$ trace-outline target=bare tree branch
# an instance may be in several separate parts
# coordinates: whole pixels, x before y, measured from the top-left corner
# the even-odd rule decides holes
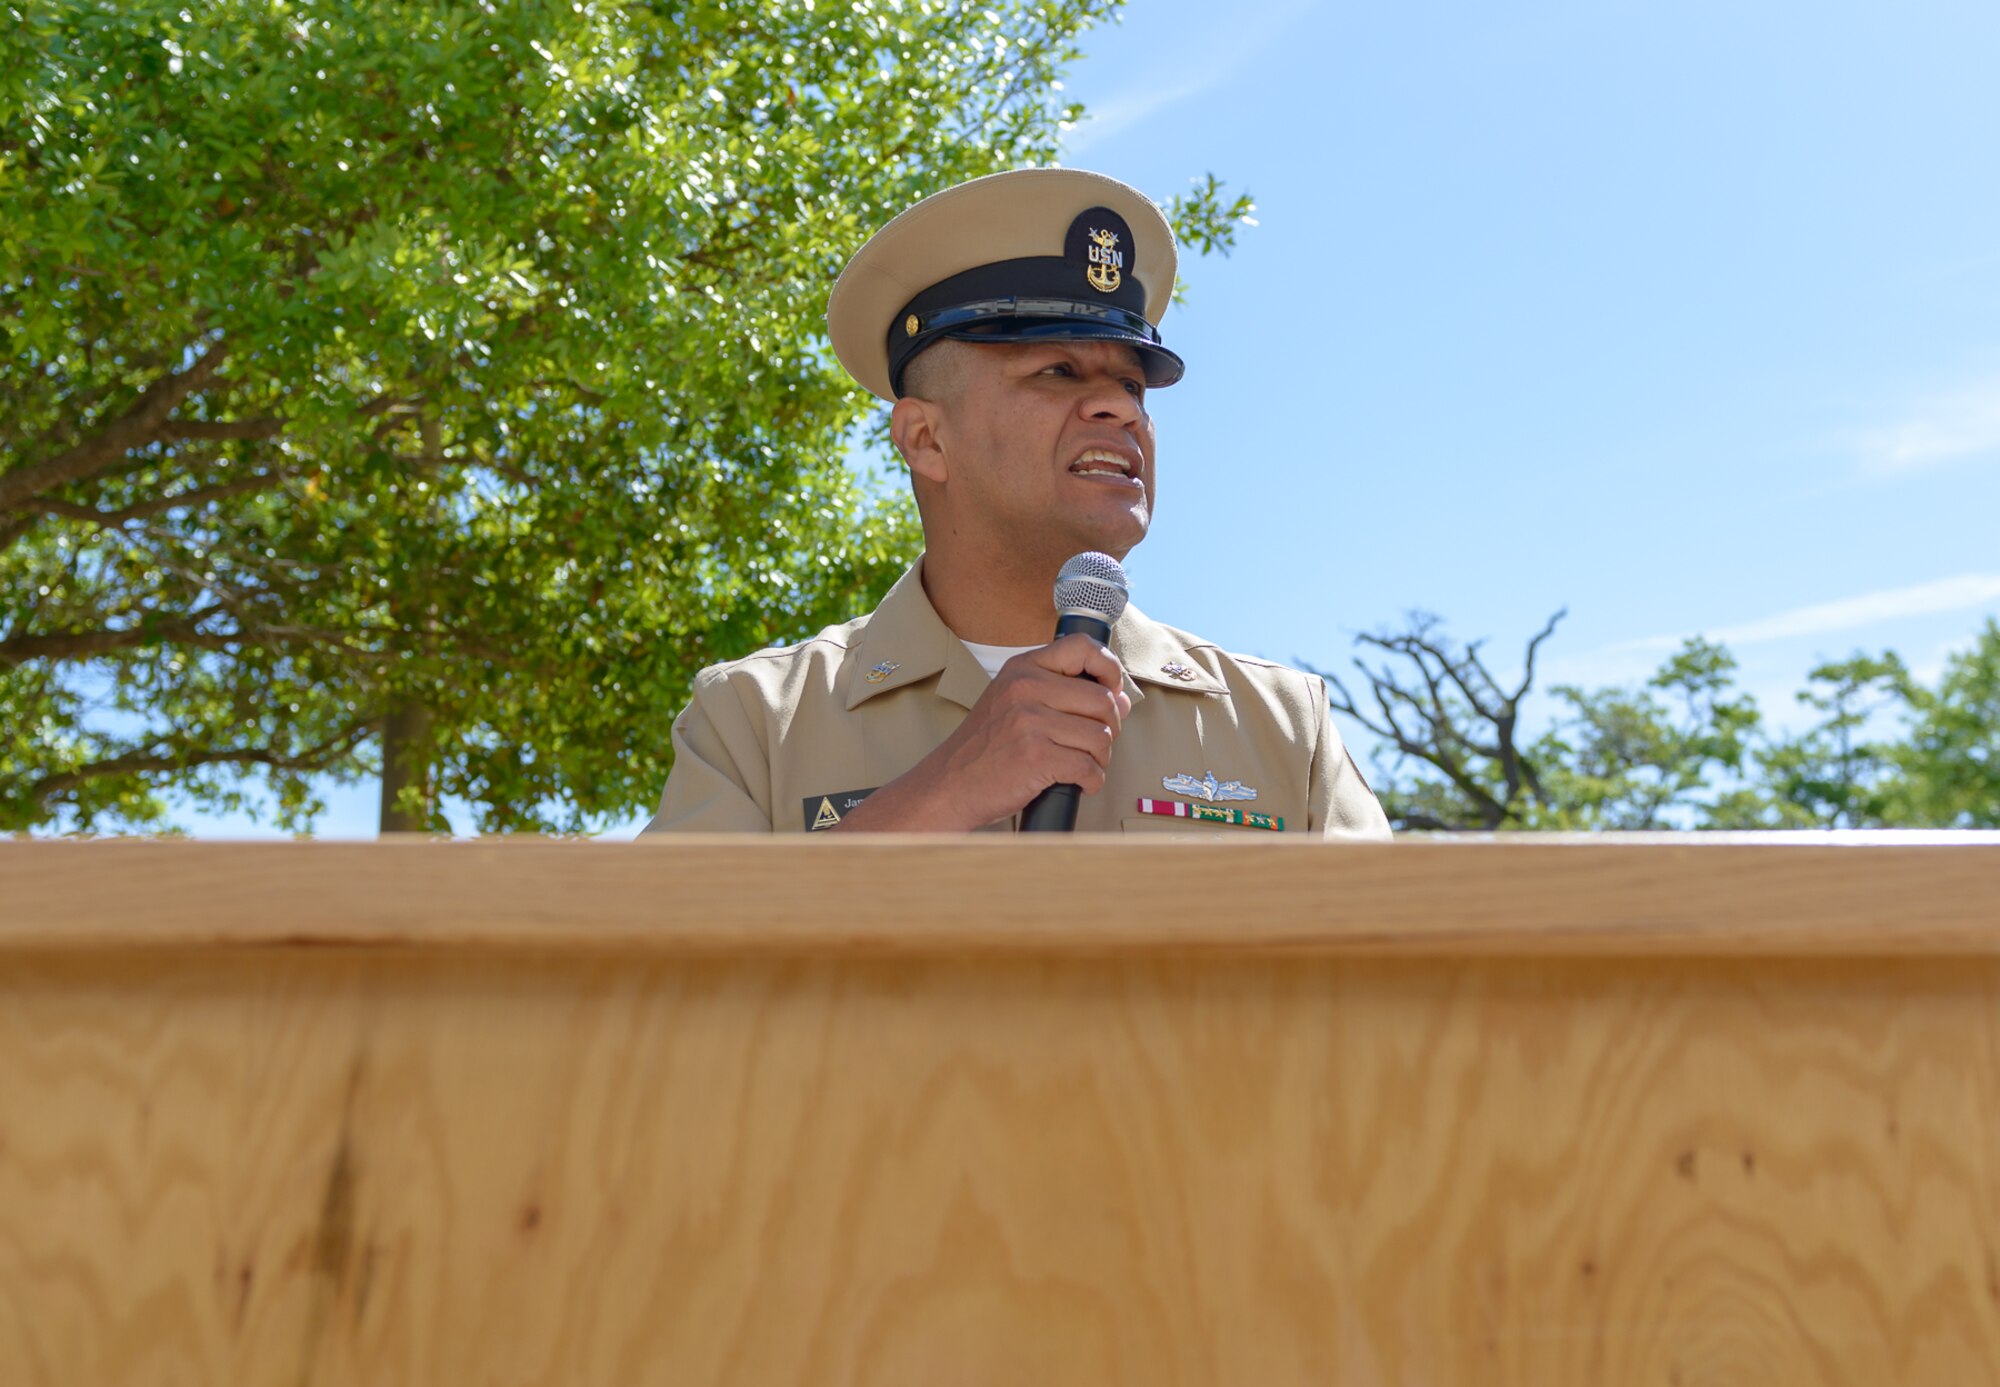
[[[1558,623],[1567,616],[1567,608],[1563,607],[1553,614],[1542,630],[1531,639],[1526,649],[1523,679],[1511,698],[1517,702],[1528,690],[1533,680],[1537,655],[1540,647],[1554,632]]]
[[[1349,696],[1346,709],[1336,702],[1335,709],[1353,714],[1366,727],[1389,740],[1401,756],[1421,760],[1442,772],[1457,788],[1478,806],[1484,826],[1495,827],[1506,817],[1506,803],[1493,797],[1471,774],[1453,748],[1469,744],[1454,726],[1439,682],[1431,681],[1428,686],[1432,696],[1428,704],[1396,683],[1386,667],[1375,671],[1357,659],[1354,663],[1368,679],[1383,721],[1380,725],[1358,715]],[[1422,735],[1405,731],[1395,711],[1397,705],[1407,706],[1427,729]],[[1414,650],[1403,652],[1423,669],[1423,656]],[[1366,642],[1386,647],[1395,643],[1378,638],[1362,637]]]
[[[1373,665],[1358,656],[1351,663],[1368,680],[1374,708],[1364,712],[1353,692],[1339,677],[1314,670],[1328,681],[1330,705],[1384,741],[1402,763],[1411,760],[1433,768],[1458,797],[1465,817],[1449,823],[1445,811],[1411,809],[1399,817],[1404,827],[1497,829],[1519,815],[1523,801],[1546,805],[1549,801],[1538,772],[1518,744],[1521,701],[1533,684],[1535,657],[1567,611],[1558,611],[1528,645],[1522,682],[1509,691],[1484,662],[1481,640],[1457,648],[1440,634],[1440,622],[1428,613],[1412,612],[1404,632],[1360,633],[1355,643],[1394,658]],[[1408,673],[1399,672],[1394,662],[1403,662]]]

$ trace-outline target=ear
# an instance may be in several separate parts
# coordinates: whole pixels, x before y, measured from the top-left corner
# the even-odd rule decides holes
[[[947,481],[946,459],[939,432],[943,422],[941,406],[935,402],[905,396],[893,405],[890,421],[890,437],[914,476],[939,484]]]

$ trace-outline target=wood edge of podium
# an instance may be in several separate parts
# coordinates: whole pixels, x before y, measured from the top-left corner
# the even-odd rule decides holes
[[[0,958],[36,953],[277,950],[652,956],[1057,957],[1802,957],[2000,956],[2000,832],[1479,836],[1354,843],[1218,835],[1214,840],[970,837],[672,837],[617,844],[526,838],[437,841],[239,843],[144,839],[0,841]]]

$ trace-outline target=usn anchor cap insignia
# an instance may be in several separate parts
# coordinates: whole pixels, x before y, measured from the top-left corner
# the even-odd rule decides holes
[[[884,681],[900,667],[899,662],[883,661],[872,667],[865,676],[867,682],[879,684]]]
[[[1120,238],[1115,231],[1092,229],[1089,234],[1091,244],[1089,251],[1091,262],[1086,278],[1093,288],[1105,293],[1115,292],[1121,282],[1123,257],[1116,249]]]
[[[1218,782],[1212,772],[1206,772],[1203,778],[1199,779],[1184,773],[1162,777],[1163,788],[1172,793],[1194,796],[1209,802],[1256,800],[1258,791],[1235,780]]]
[[[1099,294],[1114,295],[1124,285],[1128,254],[1133,251],[1132,234],[1127,221],[1115,211],[1101,206],[1087,209],[1072,222],[1065,239],[1064,259],[1082,263],[1085,284]]]

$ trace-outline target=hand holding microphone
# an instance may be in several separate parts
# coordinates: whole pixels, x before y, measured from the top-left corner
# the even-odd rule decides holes
[[[1123,686],[1123,668],[1105,643],[1127,600],[1123,569],[1108,555],[1084,552],[1065,564],[1056,586],[1056,639],[1008,661],[957,729],[911,771],[877,791],[844,819],[842,831],[965,831],[1022,813],[1024,831],[1073,830],[1078,796],[1102,789],[1116,736],[1131,705]]]
[[[1108,646],[1111,630],[1127,605],[1130,593],[1122,566],[1108,554],[1086,551],[1064,563],[1053,592],[1058,617],[1054,635],[1057,642],[1070,635],[1084,635],[1101,646]],[[1073,832],[1082,790],[1078,783],[1056,783],[1041,792],[1022,809],[1020,831]]]

